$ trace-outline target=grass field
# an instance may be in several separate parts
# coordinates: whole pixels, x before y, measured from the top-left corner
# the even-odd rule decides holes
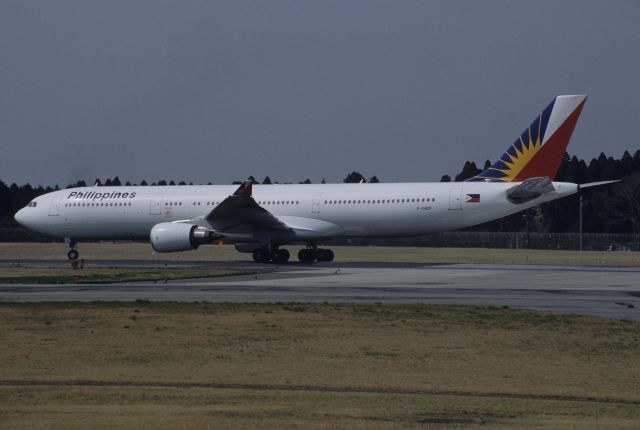
[[[444,428],[581,428],[640,429],[640,323],[505,309],[418,305],[317,305],[283,304],[262,305],[143,303],[126,304],[0,304],[0,421],[2,428],[236,428],[241,429],[322,428],[349,429]]]
[[[418,305],[327,305],[278,304],[266,305],[141,303],[0,304],[0,428],[162,428],[307,429],[492,428],[519,429],[591,428],[640,429],[640,323],[505,309]],[[63,244],[0,244],[0,259],[22,259],[20,266],[0,268],[0,283],[102,282],[228,275],[244,269],[205,268],[138,268],[92,267],[92,260],[111,259],[226,261],[250,261],[249,255],[237,253],[232,246],[205,246],[194,252],[156,255],[146,243],[83,243],[79,248],[87,266],[77,275],[65,267],[30,267],[32,259],[67,259]],[[364,247],[333,247],[338,262],[557,264],[632,266],[640,264],[640,254],[629,252],[576,252],[562,251]]]
[[[391,247],[360,247],[334,246],[336,262],[377,262],[436,263],[479,263],[502,264],[557,264],[580,265],[622,266],[640,266],[640,252],[576,251],[524,250],[502,249]],[[86,259],[88,265],[92,260],[111,259],[128,259],[178,261],[251,261],[251,255],[237,252],[233,246],[201,246],[199,250],[166,254],[154,253],[150,245],[143,243],[86,243],[79,246],[82,258]],[[0,243],[0,259],[55,259],[66,260],[66,248],[61,243]],[[299,247],[287,246],[291,253],[293,262]]]

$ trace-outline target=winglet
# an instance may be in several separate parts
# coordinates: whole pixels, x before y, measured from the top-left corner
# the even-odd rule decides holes
[[[251,180],[245,180],[233,194],[234,196],[251,197],[252,195],[252,186],[253,184]]]

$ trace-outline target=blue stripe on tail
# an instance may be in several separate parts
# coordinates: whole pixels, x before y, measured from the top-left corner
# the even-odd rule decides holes
[[[528,162],[540,148],[542,143],[553,107],[555,103],[555,97],[554,99],[519,137],[499,158],[491,167],[474,177],[466,181],[501,181],[505,182],[513,180],[526,164],[525,156]]]

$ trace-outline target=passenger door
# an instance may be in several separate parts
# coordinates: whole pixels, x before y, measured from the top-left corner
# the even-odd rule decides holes
[[[449,209],[450,210],[461,210],[462,208],[462,188],[455,188],[450,190]]]
[[[59,208],[61,197],[62,196],[54,196],[51,200],[50,206],[49,207],[49,211],[48,215],[51,216],[59,216]]]
[[[161,209],[163,196],[162,194],[154,194],[152,197],[150,204],[149,214],[152,215],[161,215],[162,211],[162,207]]]
[[[315,195],[314,193],[312,204],[312,213],[320,213],[321,195],[320,193],[316,193]]]

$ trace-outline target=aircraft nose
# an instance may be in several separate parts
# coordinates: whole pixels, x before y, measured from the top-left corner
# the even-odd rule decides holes
[[[14,215],[14,219],[19,223],[24,226],[27,226],[27,218],[28,220],[27,212],[26,208],[22,208]]]

